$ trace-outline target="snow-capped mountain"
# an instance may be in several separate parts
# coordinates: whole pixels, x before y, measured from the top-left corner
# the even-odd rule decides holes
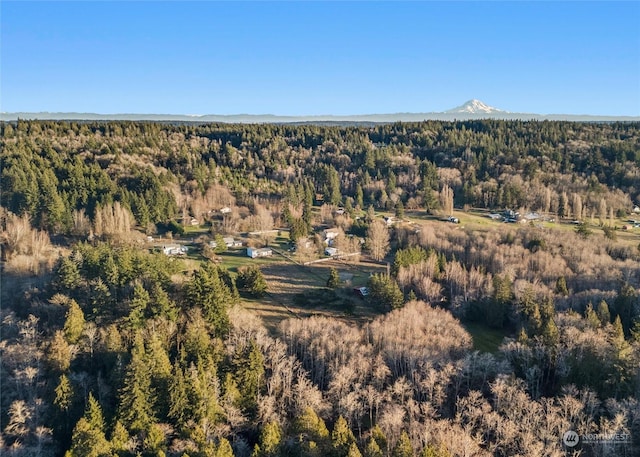
[[[445,111],[445,113],[449,113],[456,114],[454,113],[469,114],[480,114],[503,113],[507,112],[490,106],[477,99],[473,99],[468,101],[462,105],[452,109]]]
[[[455,108],[441,112],[431,112],[413,113],[409,112],[353,115],[312,115],[300,116],[265,114],[261,115],[246,114],[224,115],[207,114],[203,115],[149,114],[112,114],[49,112],[0,112],[0,121],[14,121],[18,119],[63,120],[91,120],[100,121],[123,120],[191,122],[242,123],[325,123],[342,125],[349,123],[367,123],[420,122],[425,120],[456,121],[484,119],[513,120],[543,120],[589,122],[640,122],[640,116],[611,116],[589,115],[559,114],[542,114],[511,112],[492,107],[478,100],[473,99]]]

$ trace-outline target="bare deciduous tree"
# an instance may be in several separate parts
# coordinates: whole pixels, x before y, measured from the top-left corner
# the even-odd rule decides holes
[[[115,237],[124,236],[129,233],[131,228],[135,223],[133,216],[129,210],[121,205],[118,201],[114,203],[106,205],[96,210],[96,214],[94,220],[94,232],[96,236],[100,236]]]
[[[453,204],[454,194],[452,189],[448,185],[444,185],[440,193],[440,201],[442,209],[445,215],[451,215],[453,212]]]
[[[371,222],[367,231],[367,244],[372,258],[377,261],[381,261],[385,257],[388,252],[390,247],[389,243],[390,239],[388,227],[384,221],[377,219]]]

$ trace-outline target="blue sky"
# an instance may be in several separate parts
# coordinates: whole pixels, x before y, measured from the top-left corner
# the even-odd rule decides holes
[[[335,2],[111,2],[0,2],[0,111],[62,111],[111,113],[230,114],[353,114],[442,111],[474,98],[508,111],[565,114],[640,115],[640,2]]]

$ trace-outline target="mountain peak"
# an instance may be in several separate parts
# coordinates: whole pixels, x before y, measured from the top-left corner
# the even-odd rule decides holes
[[[505,113],[505,111],[492,107],[477,99],[473,99],[466,102],[462,105],[444,112],[447,113],[482,114],[501,113]]]

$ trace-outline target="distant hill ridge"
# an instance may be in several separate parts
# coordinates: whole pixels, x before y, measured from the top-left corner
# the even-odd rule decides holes
[[[582,121],[589,122],[640,121],[640,116],[613,116],[601,115],[549,114],[519,113],[506,111],[490,106],[479,100],[473,99],[455,108],[442,112],[370,114],[354,115],[306,115],[296,116],[265,114],[246,114],[224,115],[208,114],[202,115],[162,114],[140,114],[132,113],[110,114],[63,112],[0,112],[0,121],[14,121],[18,119],[33,120],[78,120],[93,121],[106,120],[159,121],[241,123],[272,123],[357,122],[373,123],[406,122],[418,122],[426,120],[442,120],[446,121],[482,119]]]

